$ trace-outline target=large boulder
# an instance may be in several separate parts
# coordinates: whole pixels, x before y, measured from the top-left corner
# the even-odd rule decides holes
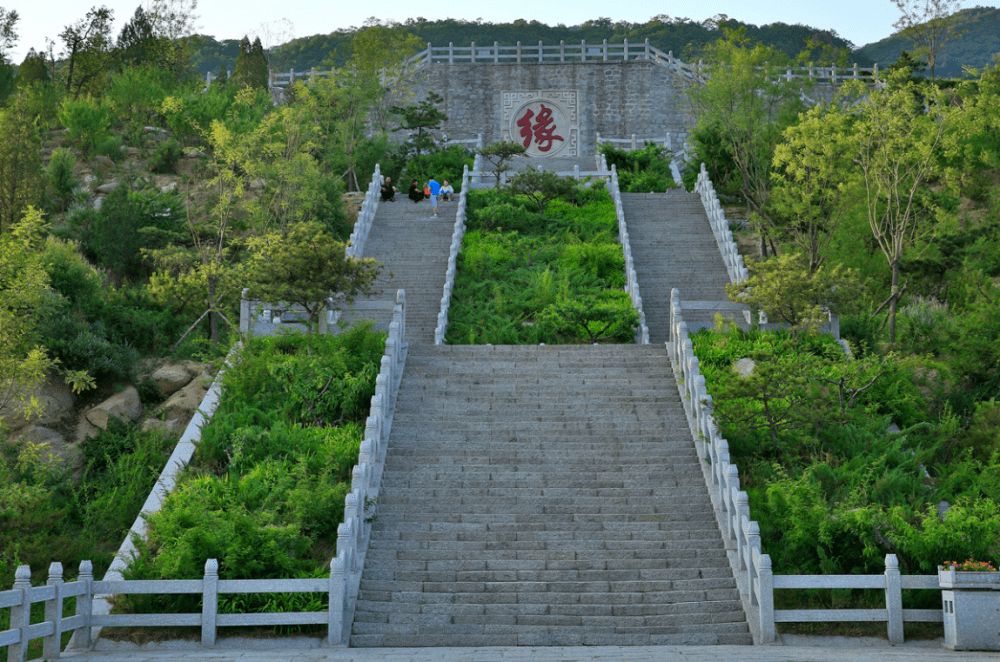
[[[81,464],[82,453],[79,447],[74,444],[66,442],[59,433],[46,427],[33,425],[23,430],[17,436],[22,443],[30,443],[36,445],[44,445],[43,457],[47,453],[51,453],[54,463],[71,470],[77,470]]]
[[[208,367],[203,364],[190,361],[182,361],[182,362],[166,364],[159,367],[150,374],[149,378],[156,386],[162,397],[168,397],[190,383],[192,379],[200,375]]]
[[[112,417],[117,418],[125,422],[135,422],[142,416],[143,408],[137,389],[133,386],[129,386],[121,392],[117,393],[87,412],[86,419],[93,425],[103,430],[107,428],[108,420]]]
[[[59,376],[51,375],[29,392],[24,390],[17,394],[7,406],[0,408],[0,419],[6,429],[13,431],[20,430],[34,424],[45,426],[54,426],[72,416],[74,408],[73,394],[69,386]],[[34,397],[41,406],[41,413],[33,414],[27,417],[23,414],[16,411],[11,405],[17,404],[30,397]]]
[[[212,376],[206,371],[201,373],[186,386],[172,395],[161,407],[161,411],[165,420],[177,419],[185,427],[189,423],[195,412],[199,407],[212,382]]]
[[[149,418],[142,422],[141,429],[143,432],[156,431],[162,431],[168,438],[179,439],[187,426],[178,419],[171,419],[163,420],[156,418]]]

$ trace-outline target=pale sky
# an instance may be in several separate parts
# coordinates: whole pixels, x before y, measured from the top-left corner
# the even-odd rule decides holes
[[[198,7],[200,33],[211,35],[218,39],[239,38],[245,33],[260,34],[267,47],[293,39],[362,25],[371,15],[383,20],[401,21],[421,16],[429,20],[449,18],[495,22],[508,22],[520,18],[550,24],[576,25],[605,15],[615,21],[644,22],[658,14],[702,20],[720,14],[757,25],[778,22],[792,24],[800,23],[823,29],[832,29],[859,47],[887,36],[893,32],[892,24],[898,17],[898,11],[890,0],[840,0],[836,2],[755,0],[739,2],[716,0],[675,0],[671,2],[636,0],[622,3],[590,0],[555,2],[547,0],[506,0],[490,3],[457,1],[381,0],[369,4],[363,0],[201,0]],[[91,6],[103,4],[114,10],[116,36],[122,25],[132,16],[140,0],[0,0],[0,6],[17,11],[21,17],[17,27],[21,39],[12,51],[12,59],[19,63],[29,48],[44,49],[46,36],[57,41],[57,56],[59,50],[58,35],[65,26],[83,17]]]

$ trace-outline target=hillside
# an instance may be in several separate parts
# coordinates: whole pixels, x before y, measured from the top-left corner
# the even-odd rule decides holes
[[[697,60],[704,47],[720,37],[719,21],[712,19],[700,23],[686,18],[671,18],[663,16],[644,23],[613,22],[608,19],[599,19],[575,26],[550,26],[541,22],[519,20],[512,23],[485,23],[449,19],[440,21],[410,20],[394,29],[407,31],[425,42],[446,46],[450,42],[467,45],[474,41],[479,44],[513,44],[519,41],[524,44],[557,43],[561,40],[571,43],[587,42],[598,43],[605,39],[613,43],[626,39],[634,43],[649,39],[652,45],[664,51],[671,51],[683,60]],[[327,34],[295,39],[272,50],[272,69],[287,71],[290,67],[300,71],[322,66],[332,57],[334,65],[343,65],[345,55],[343,48],[353,35],[353,31],[338,31]],[[781,50],[791,56],[797,55],[809,43],[826,45],[853,51],[854,45],[830,31],[807,26],[778,23],[760,26],[723,17],[721,21],[732,28],[744,26],[749,36]],[[193,63],[201,74],[210,71],[215,72],[223,62],[230,70],[238,52],[238,40],[217,41],[211,37],[200,35],[190,38],[193,49]],[[864,66],[871,66],[870,60],[854,55],[850,60]]]
[[[961,75],[964,67],[982,68],[993,60],[1000,51],[1000,8],[977,7],[960,11],[957,15],[956,26],[958,31],[967,31],[966,33],[945,43],[938,57],[936,69],[937,77],[956,77]],[[903,50],[913,51],[914,46],[913,41],[897,34],[867,45],[856,51],[869,59],[884,64],[891,64],[897,60]]]

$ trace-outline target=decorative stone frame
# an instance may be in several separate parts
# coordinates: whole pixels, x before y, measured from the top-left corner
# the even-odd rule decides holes
[[[521,142],[520,131],[516,124],[517,119],[522,116],[522,109],[536,102],[543,102],[552,109],[553,115],[558,118],[557,123],[559,133],[565,140],[553,142],[551,151],[541,151],[533,141],[526,152],[526,156],[539,158],[554,157],[577,157],[579,153],[579,110],[577,90],[534,90],[532,91],[502,91],[501,108],[501,140],[506,141]]]

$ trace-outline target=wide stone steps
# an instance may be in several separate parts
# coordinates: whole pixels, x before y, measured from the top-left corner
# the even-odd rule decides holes
[[[683,301],[728,301],[724,288],[730,281],[714,235],[698,194],[622,194],[622,204],[629,230],[631,245],[651,343],[670,341],[669,317],[670,291],[678,288]],[[715,313],[689,311],[684,318],[692,322],[711,323]]]
[[[750,635],[663,346],[457,347],[411,346],[398,400],[351,636],[351,646],[592,645],[686,642],[750,644]]]

